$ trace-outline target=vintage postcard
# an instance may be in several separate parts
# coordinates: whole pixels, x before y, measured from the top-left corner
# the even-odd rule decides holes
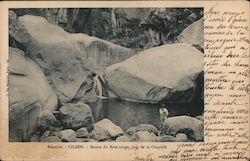
[[[21,2],[0,2],[1,38],[1,85],[0,160],[52,160],[131,161],[176,161],[211,160],[240,160],[245,161],[249,159],[249,95],[250,91],[249,76],[249,3],[245,1],[94,1],[51,2],[47,1]]]

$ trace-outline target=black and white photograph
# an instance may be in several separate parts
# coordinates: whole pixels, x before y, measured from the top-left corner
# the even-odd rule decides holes
[[[9,134],[9,142],[201,142],[205,141],[204,134],[204,16],[203,8],[172,8],[9,8],[9,47],[8,70]]]

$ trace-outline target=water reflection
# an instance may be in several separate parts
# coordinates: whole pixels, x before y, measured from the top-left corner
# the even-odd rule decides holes
[[[148,123],[153,125],[159,128],[161,124],[159,112],[159,108],[161,107],[161,104],[142,103],[130,102],[117,99],[99,99],[95,102],[88,103],[92,110],[95,120],[98,121],[104,118],[110,119],[111,121],[125,130],[132,126],[136,126],[142,123]],[[204,105],[202,101],[201,102],[185,103],[174,103],[176,104],[170,103],[166,104],[166,108],[168,109],[169,113],[169,117],[173,116],[182,115],[196,116],[202,114],[204,110]]]

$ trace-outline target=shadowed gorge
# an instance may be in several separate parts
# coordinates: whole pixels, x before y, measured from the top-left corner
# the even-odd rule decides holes
[[[30,9],[9,9],[9,35],[10,39],[9,46],[10,63],[9,70],[9,98],[10,141],[55,142],[89,142],[93,141],[148,142],[203,141],[204,107],[203,31],[203,8],[137,8],[133,9],[125,8],[70,8]]]

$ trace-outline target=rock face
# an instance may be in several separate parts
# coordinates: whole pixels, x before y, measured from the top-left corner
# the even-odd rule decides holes
[[[118,19],[120,18],[121,19],[123,18],[127,20],[128,22],[126,23],[133,21],[139,21],[143,19],[144,18],[149,15],[149,13],[150,9],[146,8],[114,8],[113,11],[117,18]],[[122,25],[124,25],[123,23]],[[122,17],[123,16],[125,17]]]
[[[86,51],[86,57],[88,61],[92,63],[95,67],[106,67],[111,65],[122,61],[136,54],[133,50],[123,47],[120,46],[98,38],[97,37],[89,36],[85,34],[72,34],[73,38],[74,37],[81,49]]]
[[[49,23],[45,18],[37,16],[25,15],[17,18],[12,11],[12,16],[10,16],[10,44],[19,48],[25,50],[27,56],[34,60],[40,67],[51,85],[59,97],[60,103],[64,103],[72,101],[72,100],[76,102],[80,100],[85,101],[96,99],[93,86],[94,84],[92,72],[94,67],[104,67],[122,61],[135,54],[132,50],[116,45],[100,39],[83,34],[71,34],[56,26]]]
[[[88,81],[88,77],[92,78],[92,74],[88,69],[88,65],[82,51],[81,51],[76,42],[72,39],[70,34],[66,32],[62,29],[56,26],[52,25],[44,18],[36,16],[24,15],[26,16],[19,17],[20,22],[23,24],[31,37],[31,39],[28,46],[26,46],[26,54],[38,64],[42,69],[49,82],[55,90],[61,102],[67,102],[73,99],[77,92],[80,88],[83,83],[86,86],[92,86],[89,84],[94,83]]]
[[[9,48],[9,109],[10,131],[10,141],[21,141],[29,136],[37,127],[38,117],[41,111],[46,110],[50,111],[54,110],[57,106],[57,98],[55,94],[49,85],[46,79],[41,70],[33,61],[28,58],[24,57],[24,52],[18,49],[14,48]]]
[[[204,38],[204,19],[202,18],[193,23],[182,31],[182,33],[178,36],[178,40],[181,42],[186,43],[193,45],[198,45],[202,48],[204,48],[203,42]]]
[[[18,19],[11,18],[10,25],[10,36],[15,43],[19,48],[23,48],[28,56],[32,59],[41,67],[49,82],[54,88],[59,97],[61,102],[66,102],[72,99],[76,94],[81,85],[85,83],[85,87],[93,85],[93,81],[88,81],[89,76],[91,80],[91,74],[85,66],[88,64],[84,62],[82,54],[77,44],[74,40],[69,39],[70,35],[64,31],[60,28],[50,24],[44,18],[36,16],[27,16],[23,16]],[[81,93],[85,94],[88,89]]]
[[[91,109],[90,108],[88,105],[80,102],[79,102],[75,104],[65,104],[60,108],[61,116],[62,114],[61,119],[62,123],[65,128],[76,129],[80,129],[78,128],[85,127],[89,128],[93,125],[92,124],[94,121]]]
[[[149,102],[169,101],[174,102],[188,102],[192,100],[196,93],[200,93],[196,89],[196,79],[203,70],[203,54],[192,46],[180,43],[180,44],[165,45],[147,50],[144,51],[120,63],[114,64],[106,69],[103,76],[109,91],[117,97],[127,100]]]
[[[163,130],[164,130],[166,134],[172,135],[174,136],[179,133],[184,133],[190,138],[195,140],[196,141],[202,141],[204,137],[204,123],[201,121],[195,118],[187,116],[174,116],[176,117],[171,117],[165,120],[163,124]]]
[[[103,39],[111,41],[122,46],[132,48],[137,51],[141,51],[149,47],[148,43],[150,40],[149,34],[145,34],[146,29],[140,25],[141,21],[148,17],[153,9],[145,8],[24,8],[20,9],[12,9],[18,16],[22,16],[27,14],[45,17],[50,23],[57,25],[72,33],[85,33],[89,35],[95,36]],[[173,41],[185,27],[192,23],[204,15],[200,13],[201,9],[194,8],[190,9],[185,8],[171,9],[170,8],[166,10],[171,10],[169,15],[164,14],[164,9],[158,13],[154,13],[159,17],[161,22],[165,18],[170,18],[170,22],[167,23],[165,27],[161,29],[164,34],[161,35],[164,42],[162,43],[172,43]]]

